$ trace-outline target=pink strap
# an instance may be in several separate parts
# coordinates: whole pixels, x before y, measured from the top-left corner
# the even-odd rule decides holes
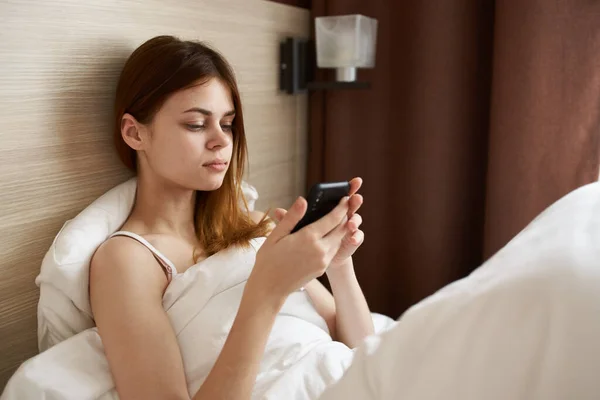
[[[145,239],[139,235],[132,232],[126,231],[118,231],[109,236],[109,238],[116,236],[126,236],[131,238],[137,241],[149,249],[153,254],[161,266],[165,271],[167,278],[169,282],[171,281],[173,276],[177,274],[177,271],[173,263],[159,251],[149,242]]]

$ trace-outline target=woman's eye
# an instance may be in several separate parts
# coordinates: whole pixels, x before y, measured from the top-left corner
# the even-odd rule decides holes
[[[204,125],[192,124],[186,124],[187,128],[192,131],[199,131],[203,129],[204,129],[205,126]]]
[[[232,125],[221,125],[222,130],[226,132],[231,132],[232,130]]]

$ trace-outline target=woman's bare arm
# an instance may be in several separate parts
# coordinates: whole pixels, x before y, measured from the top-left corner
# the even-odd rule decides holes
[[[223,349],[208,377],[194,398],[194,400],[215,399],[229,399],[234,400],[249,399],[254,385],[267,340],[277,314],[284,302],[284,298],[276,299],[267,299],[268,294],[250,290],[246,290],[238,313]]]
[[[374,333],[374,327],[372,318],[369,307],[355,274],[351,256],[343,265],[328,269],[327,274],[332,289],[336,312],[336,322],[337,340],[341,341],[351,348],[355,348],[368,336]]]
[[[93,257],[90,269],[90,297],[95,321],[99,331],[117,390],[121,399],[189,399],[180,352],[176,338],[168,318],[162,306],[162,296],[167,283],[166,276],[150,252],[140,244],[124,237],[115,237],[103,244]]]
[[[351,348],[355,347],[367,336],[374,333],[373,323],[369,308],[355,275],[351,259],[344,265],[327,272],[333,291],[333,295],[316,279],[307,284],[305,288],[311,299],[316,310],[326,321],[333,339],[344,343]]]

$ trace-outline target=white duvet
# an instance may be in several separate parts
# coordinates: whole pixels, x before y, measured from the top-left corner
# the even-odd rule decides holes
[[[182,355],[189,393],[195,393],[209,373],[221,350],[236,315],[244,287],[254,263],[256,251],[265,239],[254,239],[250,249],[232,248],[218,253],[175,276],[165,292],[163,304],[176,334]],[[326,323],[315,310],[306,292],[300,290],[290,295],[277,317],[266,347],[253,393],[253,399],[316,399],[326,387],[340,378],[353,358],[353,351],[341,343],[332,341]],[[96,327],[90,328],[64,341],[24,363],[9,382],[1,400],[26,399],[78,399],[118,399]],[[389,317],[375,316],[379,330],[392,322]]]

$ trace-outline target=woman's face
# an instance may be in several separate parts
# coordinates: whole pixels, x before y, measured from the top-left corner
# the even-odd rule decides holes
[[[235,111],[229,88],[219,79],[213,78],[202,84],[198,84],[175,93],[169,97],[153,118],[152,122],[145,126],[147,130],[145,137],[147,142],[144,146],[144,152],[140,156],[146,158],[146,164],[160,177],[187,189],[206,191],[218,189],[222,183],[231,161],[233,144],[232,125],[235,115]]]

